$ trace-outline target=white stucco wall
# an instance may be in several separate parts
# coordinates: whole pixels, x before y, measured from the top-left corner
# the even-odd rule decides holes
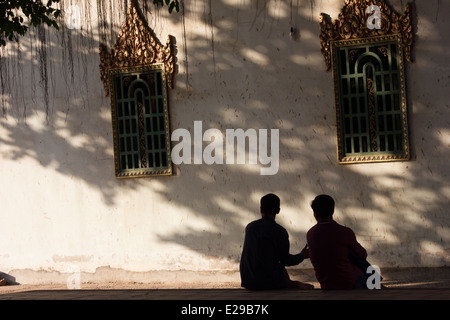
[[[173,176],[122,180],[114,179],[110,106],[99,77],[98,38],[105,38],[110,49],[125,18],[123,1],[113,1],[111,9],[106,1],[73,1],[82,11],[81,29],[47,30],[43,52],[36,31],[0,50],[2,74],[0,144],[0,271],[14,276],[18,282],[65,281],[57,276],[75,269],[91,276],[91,281],[107,281],[132,274],[140,281],[153,280],[151,272],[186,271],[223,273],[237,271],[246,224],[259,217],[259,198],[270,191],[280,195],[282,208],[278,220],[289,231],[292,253],[304,247],[306,231],[315,223],[309,204],[316,194],[327,193],[336,199],[335,220],[353,229],[362,245],[367,248],[371,261],[381,267],[415,267],[448,266],[450,262],[450,239],[448,211],[450,192],[449,181],[450,129],[449,122],[450,44],[447,34],[450,24],[444,13],[450,10],[449,2],[416,1],[416,43],[414,47],[414,63],[407,66],[407,80],[412,160],[407,162],[345,165],[338,165],[336,159],[336,130],[332,75],[326,70],[319,42],[318,14],[325,12],[336,18],[343,1],[279,1],[222,0],[218,1],[186,1],[184,16],[151,6],[146,14],[149,24],[163,44],[170,33],[176,38],[178,72],[175,76],[175,87],[169,94],[171,129],[184,128],[192,132],[194,121],[201,120],[204,129],[280,129],[280,162],[278,174],[270,176],[260,175],[259,165],[178,165]],[[395,9],[403,12],[405,1],[390,0]],[[109,25],[103,30],[97,26],[101,17]],[[298,30],[298,37],[290,38],[290,26]],[[311,263],[305,262],[298,268],[311,268]],[[48,82],[42,80],[45,69]],[[46,107],[45,91],[49,102]]]

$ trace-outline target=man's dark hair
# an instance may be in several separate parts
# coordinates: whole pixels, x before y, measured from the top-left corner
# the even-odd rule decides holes
[[[274,194],[270,193],[262,197],[260,202],[261,210],[266,214],[276,214],[279,212],[280,208],[280,198]]]
[[[332,197],[328,195],[322,194],[324,195],[319,195],[315,197],[311,204],[311,208],[313,209],[314,213],[317,217],[323,217],[321,218],[332,216],[334,212],[335,203]]]

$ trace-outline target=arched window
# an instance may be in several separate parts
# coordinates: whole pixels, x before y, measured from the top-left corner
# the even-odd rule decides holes
[[[407,3],[404,14],[398,14],[383,0],[347,0],[344,5],[336,21],[332,21],[328,14],[322,13],[320,17],[320,38],[321,50],[328,70],[332,70],[333,76],[336,111],[338,162],[342,164],[363,162],[402,161],[410,159],[410,154],[404,65],[406,61],[410,62],[414,37],[412,23],[412,5]]]
[[[127,14],[127,18],[111,51],[103,44],[99,45],[100,61],[100,75],[107,95],[111,95],[111,108],[114,150],[115,174],[116,178],[141,177],[156,175],[172,175],[168,102],[167,88],[173,88],[173,81],[175,57],[172,45],[173,38],[169,36],[166,45],[162,45],[153,32],[144,21],[134,1],[131,1]]]
[[[110,82],[113,89],[111,93],[111,106],[112,110],[116,177],[128,177],[161,174],[171,174],[170,146],[166,83],[163,65],[155,63],[155,65],[121,69],[111,69],[110,74]]]
[[[338,159],[340,163],[405,160],[409,160],[408,128],[404,74],[401,47],[394,36],[355,41],[344,40],[333,42],[332,47],[333,70],[335,81],[336,108],[338,137]]]

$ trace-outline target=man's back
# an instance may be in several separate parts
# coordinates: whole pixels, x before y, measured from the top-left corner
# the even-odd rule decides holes
[[[320,282],[322,289],[352,289],[356,280],[361,274],[361,270],[349,262],[349,253],[359,258],[364,259],[367,255],[366,250],[357,242],[355,234],[351,229],[338,224],[333,220],[318,223],[309,230],[307,234],[307,240],[311,262],[315,270],[317,280]]]
[[[286,230],[272,219],[268,218],[262,218],[247,225],[245,233],[245,240],[240,265],[240,270],[242,282],[242,286],[251,289],[266,289],[284,287],[286,278],[284,266],[299,264],[304,258],[300,255],[289,255],[289,243],[288,234]]]

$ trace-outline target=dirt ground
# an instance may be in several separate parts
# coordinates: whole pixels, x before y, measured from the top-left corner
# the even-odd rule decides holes
[[[119,291],[126,292],[142,292],[146,291],[151,292],[174,292],[178,290],[181,292],[195,291],[200,292],[222,292],[227,291],[241,294],[242,289],[239,282],[156,282],[148,283],[126,282],[111,282],[93,283],[85,282],[79,284],[79,288],[68,288],[67,284],[63,283],[31,284],[19,284],[0,286],[0,300],[10,297],[14,298],[14,294],[20,293],[24,294],[28,292],[46,292],[47,296],[54,292],[71,291],[73,296],[76,297],[76,290],[69,289],[79,289],[84,292],[107,292]],[[394,290],[404,290],[409,289],[418,290],[438,290],[450,300],[450,267],[436,268],[389,270],[384,273],[382,284],[387,289]],[[309,274],[302,272],[294,275],[293,279],[303,281],[314,285],[315,289],[320,289],[319,283]],[[70,298],[69,292],[65,295]],[[322,290],[312,290],[317,292]],[[437,291],[434,293],[438,295]]]
[[[236,289],[240,288],[240,283],[204,283],[206,282],[198,283],[193,282],[191,283],[141,283],[107,282],[105,283],[81,283],[79,288],[75,288],[73,289],[92,290],[146,290],[169,289]],[[0,295],[3,294],[28,291],[37,290],[68,290],[73,288],[68,288],[66,284],[20,284],[18,285],[9,285],[0,287]]]

